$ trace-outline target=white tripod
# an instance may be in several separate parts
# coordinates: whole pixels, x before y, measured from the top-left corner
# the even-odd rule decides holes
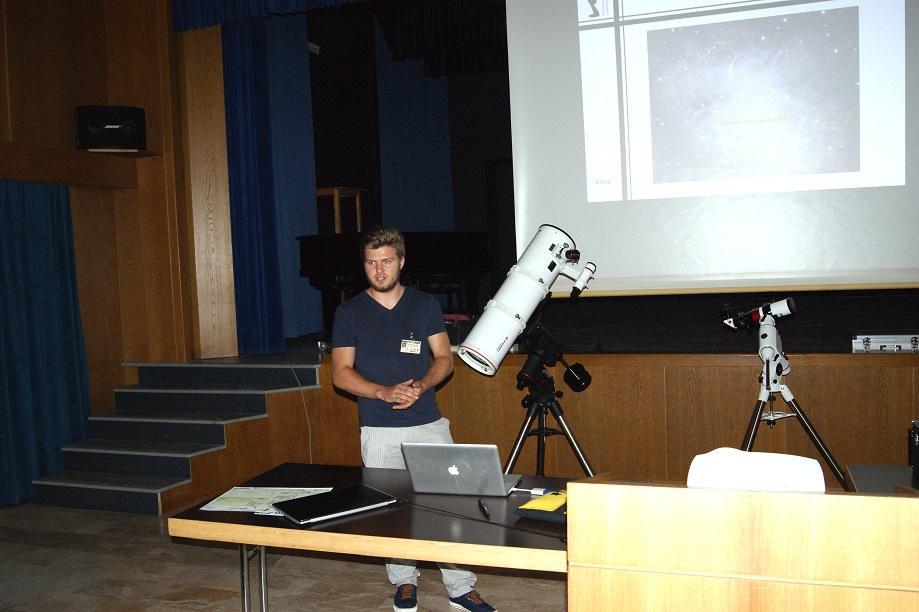
[[[758,399],[741,447],[745,451],[751,451],[755,440],[760,421],[765,421],[772,428],[777,420],[789,417],[796,417],[834,475],[845,491],[851,491],[850,484],[829,450],[802,410],[789,387],[784,384],[784,376],[791,370],[788,360],[782,349],[781,339],[776,328],[775,317],[767,310],[759,320],[759,356],[763,363],[763,367],[760,377],[760,389]],[[780,394],[790,409],[788,413],[773,410],[774,395]],[[764,411],[767,401],[770,402],[769,411]]]

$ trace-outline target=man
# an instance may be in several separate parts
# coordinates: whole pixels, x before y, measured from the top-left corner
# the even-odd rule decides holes
[[[405,262],[404,236],[395,228],[377,227],[362,236],[361,251],[369,288],[339,306],[334,317],[332,340],[333,384],[357,397],[363,464],[368,467],[406,469],[400,448],[402,442],[453,443],[448,420],[441,416],[434,397],[435,387],[446,379],[453,370],[453,358],[440,307],[434,297],[400,284],[400,274]],[[493,612],[494,608],[483,601],[474,589],[476,575],[441,563],[441,570],[451,606],[463,610]],[[388,578],[396,588],[393,606],[395,612],[414,612],[417,608],[417,581],[419,574],[413,560],[389,559],[386,565]]]

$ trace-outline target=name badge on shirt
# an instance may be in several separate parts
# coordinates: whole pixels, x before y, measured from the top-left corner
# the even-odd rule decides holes
[[[421,350],[421,341],[417,340],[409,339],[401,339],[401,345],[400,352],[403,353],[416,354],[420,354]]]

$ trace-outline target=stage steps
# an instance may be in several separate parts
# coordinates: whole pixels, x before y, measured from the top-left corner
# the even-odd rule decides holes
[[[168,489],[189,483],[191,476],[191,458],[226,448],[225,428],[230,423],[267,418],[267,398],[269,394],[318,387],[318,356],[315,364],[287,363],[274,360],[268,363],[241,362],[237,359],[196,361],[185,364],[141,363],[125,364],[138,369],[138,384],[116,389],[114,414],[90,416],[88,439],[61,448],[63,469],[59,472],[33,480],[34,501],[41,504],[153,514],[162,512],[161,495]]]

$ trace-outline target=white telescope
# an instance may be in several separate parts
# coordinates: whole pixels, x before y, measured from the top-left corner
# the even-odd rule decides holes
[[[555,226],[544,224],[539,227],[537,232],[515,265],[511,267],[506,279],[495,295],[486,305],[482,315],[458,349],[457,354],[469,366],[485,375],[493,376],[516,339],[524,330],[529,319],[539,304],[546,296],[558,276],[562,275],[576,282],[571,294],[576,295],[583,290],[596,271],[596,266],[591,262],[587,262],[582,269],[576,266],[580,257],[573,240],[567,233]]]
[[[793,314],[796,308],[794,300],[790,297],[774,302],[765,304],[759,307],[732,315],[727,307],[723,312],[723,323],[733,329],[745,329],[755,323],[759,323],[770,315],[776,319]]]

